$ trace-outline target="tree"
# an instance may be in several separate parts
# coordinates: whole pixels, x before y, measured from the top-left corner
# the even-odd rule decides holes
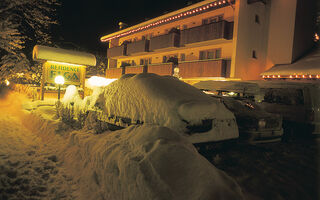
[[[35,44],[51,45],[52,41],[52,37],[50,35],[50,30],[52,26],[58,24],[54,14],[59,5],[58,0],[1,0],[0,7],[0,55],[1,59],[0,64],[0,80],[13,77],[18,73],[20,74],[26,75],[25,79],[32,79],[29,81],[33,81],[35,76],[27,76],[27,74],[40,72],[38,68],[32,60],[31,55],[32,49]]]

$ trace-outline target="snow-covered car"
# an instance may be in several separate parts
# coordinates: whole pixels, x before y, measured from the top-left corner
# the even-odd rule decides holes
[[[240,140],[245,141],[251,143],[259,143],[276,142],[280,141],[283,134],[282,122],[282,118],[280,115],[269,113],[260,108],[260,106],[254,102],[244,98],[237,98],[226,97],[211,95],[212,97],[220,99],[229,110],[233,112],[236,118],[237,123],[239,130],[239,134]]]
[[[154,74],[144,73],[135,75],[131,74],[124,75],[118,80],[103,88],[101,93],[95,102],[95,106],[103,115],[101,120],[123,127],[133,124],[155,124],[167,127],[180,133],[187,137],[193,143],[220,141],[239,138],[238,128],[234,114],[230,111],[217,99],[212,98],[190,85],[185,83],[174,77],[168,76],[161,76]]]

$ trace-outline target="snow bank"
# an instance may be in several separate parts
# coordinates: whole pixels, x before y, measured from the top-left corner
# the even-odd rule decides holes
[[[216,199],[243,199],[241,190],[234,180],[208,162],[206,159],[199,155],[193,146],[177,133],[167,128],[163,127],[147,125],[141,126],[131,126],[125,129],[99,135],[91,135],[81,132],[74,132],[71,137],[68,145],[63,154],[64,160],[70,171],[73,176],[78,177],[81,184],[79,199],[101,199],[124,200],[128,199],[137,200],[150,200],[154,199],[161,200],[168,200],[172,199],[177,200],[194,200],[199,199],[203,200]]]
[[[132,75],[128,74],[123,76],[118,80],[105,87],[103,93],[96,102],[104,109],[105,113],[116,116],[129,118],[135,121],[138,120],[148,124],[155,124],[167,127],[179,132],[186,132],[186,121],[191,125],[199,124],[205,119],[234,119],[233,113],[226,109],[222,103],[208,96],[199,90],[173,77],[169,77],[159,76],[155,74],[144,74]]]

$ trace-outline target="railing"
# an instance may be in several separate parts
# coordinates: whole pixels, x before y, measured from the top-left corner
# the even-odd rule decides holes
[[[126,66],[125,69],[125,74],[134,74],[143,73],[147,72],[147,66]]]
[[[124,73],[124,69],[126,68],[109,68],[111,69],[107,69],[106,72],[106,78],[120,78]]]
[[[118,46],[107,49],[107,58],[112,58],[116,57],[125,56],[126,54],[126,45],[120,45],[122,46]]]
[[[152,51],[167,48],[174,47],[178,47],[179,45],[180,35],[177,33],[171,33],[167,34],[154,37],[150,39],[150,51]]]
[[[179,76],[183,78],[205,77],[229,77],[230,75],[230,63],[228,60],[220,59],[218,60],[203,60],[188,62],[179,63],[178,68],[179,66]]]
[[[149,40],[139,40],[141,41],[137,41],[130,43],[127,44],[127,54],[130,55],[138,53],[147,52],[149,51]]]
[[[180,46],[182,46],[188,44],[206,41],[210,40],[221,39],[231,39],[233,34],[233,22],[221,21],[213,23],[203,25],[188,29],[182,30],[180,36]]]
[[[165,75],[172,75],[173,73],[173,64],[171,63],[165,63],[161,64],[161,63],[159,64],[154,64],[148,65],[148,73],[154,73],[162,76]]]

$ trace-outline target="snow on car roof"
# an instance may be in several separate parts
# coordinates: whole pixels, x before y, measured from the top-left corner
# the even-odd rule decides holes
[[[220,101],[210,97],[194,87],[181,81],[175,77],[167,76],[160,76],[155,74],[145,73],[144,74],[132,75],[124,75],[118,80],[105,87],[103,93],[97,101],[99,104],[104,106],[104,111],[112,115],[129,118],[133,120],[139,120],[145,123],[150,123],[168,127],[174,130],[184,132],[187,123],[182,120],[188,121],[190,125],[199,124],[205,119],[212,119],[216,118],[221,119],[234,119],[233,115]]]
[[[219,90],[224,91],[231,91],[241,93],[249,93],[254,94],[259,93],[260,89],[258,85],[255,83],[240,81],[201,81],[197,83],[193,85],[193,86],[197,88],[202,89],[217,91]]]

